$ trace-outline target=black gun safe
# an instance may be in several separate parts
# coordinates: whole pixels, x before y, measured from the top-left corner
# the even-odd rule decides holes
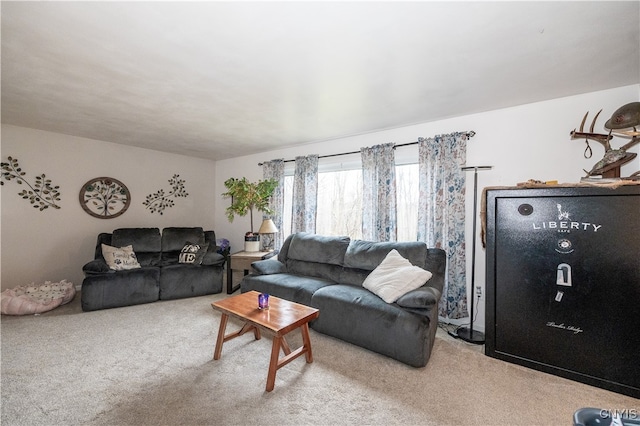
[[[640,398],[640,185],[628,185],[612,189],[604,187],[551,187],[528,189],[486,189],[486,297],[485,353],[489,356],[638,398]]]

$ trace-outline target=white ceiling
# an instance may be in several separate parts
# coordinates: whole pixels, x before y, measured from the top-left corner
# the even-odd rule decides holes
[[[436,120],[571,95],[640,83],[640,2],[120,2],[2,2],[2,123],[212,159],[224,159],[278,148]]]

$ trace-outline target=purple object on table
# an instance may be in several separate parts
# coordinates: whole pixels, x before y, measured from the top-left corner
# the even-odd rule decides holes
[[[258,295],[258,308],[261,309],[268,309],[269,307],[269,294],[265,293],[262,293]]]

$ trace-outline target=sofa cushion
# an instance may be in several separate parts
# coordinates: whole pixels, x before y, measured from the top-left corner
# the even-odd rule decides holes
[[[223,268],[216,266],[210,266],[191,264],[174,264],[164,266],[160,268],[159,288],[159,298],[162,300],[176,299],[218,293],[222,292],[222,282]]]
[[[188,264],[193,264],[198,265],[202,264],[203,259],[208,249],[209,245],[208,243],[202,244],[196,244],[189,242],[187,242],[182,249],[179,255],[179,263]]]
[[[288,250],[288,258],[295,260],[334,265],[342,266],[344,261],[345,254],[350,241],[350,237],[322,236],[303,232],[293,235]]]
[[[338,283],[342,274],[343,269],[341,266],[316,262],[312,262],[289,259],[286,264],[286,269],[288,273],[300,276],[305,276],[324,279],[332,281],[334,283]]]
[[[380,264],[391,250],[394,249],[398,251],[402,257],[409,260],[410,263],[421,268],[425,268],[427,249],[426,243],[420,242],[374,242],[359,240],[353,240],[349,245],[346,251],[344,259],[344,266],[348,268],[354,268],[372,271]]]
[[[141,266],[138,261],[135,253],[131,245],[120,247],[114,247],[102,244],[101,248],[104,259],[110,269],[118,271],[141,268]]]
[[[180,251],[188,240],[189,241],[195,244],[204,244],[205,242],[204,232],[202,227],[167,227],[162,230],[162,252],[176,251]]]
[[[286,266],[275,257],[264,260],[256,261],[252,263],[252,267],[260,274],[266,274],[287,273]]]
[[[161,252],[161,238],[159,228],[121,228],[113,231],[111,238],[111,246],[120,247],[132,245],[134,251],[141,266],[154,266],[159,264]]]
[[[199,227],[167,227],[162,230],[161,246],[162,254],[162,264],[166,265],[179,263],[179,257],[181,251],[187,242],[191,242],[192,244],[203,245],[205,242],[205,237],[203,228]]]
[[[436,288],[428,286],[422,286],[399,297],[395,302],[400,306],[409,309],[429,309],[437,305],[441,296],[441,292]]]
[[[218,266],[222,268],[226,260],[225,256],[216,252],[214,247],[210,245],[202,260],[202,265],[213,266]]]
[[[241,283],[241,292],[245,292],[253,290],[263,293],[265,293],[291,301],[309,306],[311,306],[311,297],[318,289],[333,285],[334,283],[324,279],[301,276],[297,276],[289,274],[273,274],[269,275],[249,275],[244,277]]]
[[[103,258],[100,259],[95,259],[87,263],[83,267],[83,271],[85,275],[111,273],[115,272],[110,269]]]
[[[401,361],[412,366],[419,367],[426,365],[430,353],[429,328],[431,321],[429,317],[411,313],[395,304],[389,304],[362,287],[339,284],[321,288],[313,294],[310,306],[320,309],[320,315],[310,326],[317,331],[346,341]],[[437,325],[433,323],[434,331]]]
[[[343,268],[339,279],[337,283],[343,284],[347,284],[361,287],[363,282],[366,278],[371,272],[371,270],[360,269],[352,268]]]
[[[134,305],[158,301],[159,295],[160,267],[144,267],[138,269],[128,270],[110,274],[104,274],[87,276],[83,281],[81,292],[81,303],[83,311],[89,311]]]
[[[158,228],[121,228],[113,231],[111,241],[111,246],[122,247],[128,245],[132,245],[135,252],[161,252],[161,240],[160,233]]]
[[[425,270],[413,265],[406,259],[399,254],[397,250],[392,249],[378,267],[375,268],[363,282],[363,287],[369,290],[381,298],[388,303],[393,303],[401,296],[424,285],[432,276],[431,272]]]
[[[277,255],[278,259],[282,264],[286,263],[288,257],[288,253],[290,246],[291,241],[296,234],[290,234],[284,241],[279,251],[278,256]]]

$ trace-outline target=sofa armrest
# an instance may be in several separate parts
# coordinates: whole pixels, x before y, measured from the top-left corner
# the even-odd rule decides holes
[[[286,266],[276,258],[272,256],[272,258],[264,260],[256,261],[252,263],[252,267],[261,275],[285,273],[287,272]]]
[[[210,251],[205,254],[205,255],[202,262],[202,265],[213,266],[220,266],[224,265],[226,259],[223,255],[216,252]]]
[[[100,259],[96,259],[89,262],[83,266],[83,272],[87,275],[92,275],[108,273],[116,271],[111,270],[104,260]]]
[[[430,310],[432,307],[437,305],[441,296],[441,292],[437,289],[426,285],[409,292],[400,297],[396,302],[400,307],[411,309]]]

